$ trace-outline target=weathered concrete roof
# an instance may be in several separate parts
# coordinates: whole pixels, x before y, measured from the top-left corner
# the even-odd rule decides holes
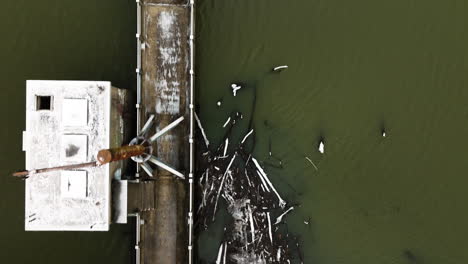
[[[109,148],[111,84],[107,82],[83,81],[27,81],[26,126],[23,142],[26,153],[26,170],[87,162],[94,159],[94,154],[100,149]],[[86,230],[91,231],[108,230],[110,222],[110,178],[108,166],[82,169],[77,171],[71,171],[53,172],[33,175],[26,180],[25,207],[25,230]]]

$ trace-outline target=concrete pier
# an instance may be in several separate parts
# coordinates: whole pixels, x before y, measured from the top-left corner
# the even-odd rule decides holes
[[[139,79],[139,124],[144,124],[150,115],[155,115],[155,127],[148,134],[153,134],[183,115],[186,119],[176,127],[153,142],[153,153],[160,160],[185,175],[185,180],[176,177],[166,170],[155,168],[153,175],[146,175],[144,171],[140,170],[139,175],[142,182],[129,189],[135,208],[144,224],[140,226],[139,257],[140,263],[148,264],[157,263],[189,263],[189,256],[187,247],[189,244],[187,218],[189,203],[187,199],[190,149],[189,143],[190,127],[190,117],[189,102],[191,82],[190,76],[191,52],[189,39],[191,30],[190,20],[191,16],[190,3],[186,0],[141,0],[137,2],[141,11],[139,18],[139,33],[137,37],[139,45],[139,67],[137,71]]]

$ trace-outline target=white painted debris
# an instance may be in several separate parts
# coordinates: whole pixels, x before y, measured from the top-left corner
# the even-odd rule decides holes
[[[288,68],[288,66],[286,65],[281,65],[283,66],[278,66],[273,69],[273,71],[281,71]]]
[[[223,264],[226,264],[226,258],[227,248],[227,244],[225,241],[224,246],[224,253],[223,260]]]
[[[273,225],[275,225],[279,224],[282,220],[283,217],[292,210],[295,208],[293,207],[291,207],[287,210],[277,218],[275,224]]]
[[[279,206],[283,208],[286,204],[286,202],[284,201],[276,190],[264,171],[261,167],[256,159],[252,157],[252,159],[257,168],[257,171],[261,179],[263,177],[265,180],[269,185],[279,199]]]
[[[263,188],[263,191],[270,192],[270,190],[266,182],[259,171],[257,169],[257,173],[260,178],[262,183],[261,187]]]
[[[223,125],[223,128],[225,128],[229,123],[231,119],[231,117],[229,117]]]
[[[235,153],[232,158],[224,174],[219,188],[218,191],[214,208],[213,219],[214,220],[216,212],[218,200],[221,193],[222,189],[223,188],[225,179],[228,173],[230,173],[230,169],[234,161],[237,156],[237,153]]]
[[[254,130],[252,128],[249,133],[245,136],[241,142],[243,144],[248,137],[252,134]]]
[[[318,148],[319,152],[323,154],[325,149],[324,150],[325,146],[323,141],[320,141],[319,147]]]
[[[305,158],[308,162],[309,160],[309,163],[311,163],[317,172],[318,170],[318,168],[310,158],[306,156]]]
[[[216,264],[221,264],[221,260],[223,252],[223,248],[224,244],[221,244],[219,249],[217,257]]]
[[[224,150],[223,155],[225,157],[226,157],[229,143],[229,139],[227,138],[226,137]]]
[[[279,247],[277,253],[276,258],[278,262],[280,261],[281,257],[281,247]]]
[[[231,84],[232,89],[233,91],[233,95],[236,96],[238,90],[241,89],[241,86],[233,83],[234,84]]]
[[[255,240],[255,229],[253,220],[252,211],[250,205],[250,203],[248,206],[248,210],[250,226],[252,239],[252,244]]]
[[[273,245],[273,238],[272,234],[271,223],[270,212],[267,212],[268,228],[270,240]]]
[[[197,122],[197,124],[201,132],[205,142],[206,147],[210,146],[209,145],[209,141],[207,137],[204,129],[198,116],[196,112],[194,112],[194,115]]]

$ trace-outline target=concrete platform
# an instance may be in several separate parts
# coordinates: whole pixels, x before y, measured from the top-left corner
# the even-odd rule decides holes
[[[190,6],[186,5],[189,1],[177,0],[167,0],[155,1],[144,1],[142,8],[142,41],[144,48],[141,53],[142,59],[141,80],[141,99],[142,111],[140,123],[144,123],[151,114],[155,115],[156,126],[150,134],[154,133],[181,116],[186,116],[185,120],[174,129],[158,139],[153,145],[153,153],[163,162],[188,176],[189,152],[188,138],[189,134],[188,117],[188,102],[190,83],[190,77],[189,73],[190,59],[189,33],[190,27]],[[138,199],[137,206],[141,206],[140,215],[145,224],[141,226],[140,260],[143,264],[162,263],[187,263],[188,244],[187,229],[187,180],[182,180],[175,177],[168,171],[153,167],[155,171],[153,176],[145,175],[146,180],[154,182],[151,188],[147,182],[141,191],[146,193]]]

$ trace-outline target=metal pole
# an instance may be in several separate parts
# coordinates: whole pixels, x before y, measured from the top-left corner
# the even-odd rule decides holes
[[[139,212],[136,213],[130,214],[128,215],[131,216],[135,216],[136,218],[136,239],[135,246],[136,260],[135,262],[136,264],[140,264],[141,255],[140,250],[140,243],[141,237],[140,232],[141,234],[141,228],[142,222],[141,217]]]
[[[136,0],[137,8],[137,31],[136,36],[137,42],[136,40],[137,48],[137,66],[136,70],[137,88],[137,101],[136,105],[137,115],[137,135],[139,135],[141,130],[141,62],[142,52],[141,47],[142,49],[141,32],[141,27],[142,9],[140,0]],[[136,178],[138,178],[140,169],[139,165],[137,163],[136,170]]]
[[[189,106],[190,112],[190,134],[189,138],[190,152],[189,179],[189,208],[188,217],[189,239],[188,243],[189,259],[189,264],[193,263],[193,222],[194,184],[194,142],[194,106],[195,102],[194,97],[194,76],[195,72],[194,67],[194,50],[195,28],[195,0],[190,0],[190,34],[189,38],[190,50],[190,102]]]

